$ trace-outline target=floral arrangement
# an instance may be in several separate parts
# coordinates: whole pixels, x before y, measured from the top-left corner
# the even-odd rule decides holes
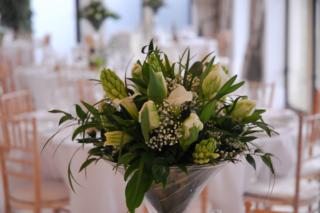
[[[119,17],[118,15],[106,9],[102,3],[100,2],[91,1],[89,5],[85,6],[83,10],[79,12],[78,16],[84,18],[85,18],[93,25],[96,30],[99,30],[100,27],[105,18],[111,17],[115,19],[118,19]]]
[[[259,132],[265,132],[270,136],[275,132],[263,120],[261,115],[266,110],[256,109],[256,102],[248,99],[244,96],[233,96],[232,93],[242,86],[245,82],[235,83],[237,76],[229,77],[229,71],[218,63],[214,64],[215,56],[207,63],[208,54],[201,62],[197,62],[190,66],[190,50],[188,49],[184,52],[179,62],[173,63],[169,61],[167,56],[151,43],[141,49],[146,55],[145,61],[137,61],[131,70],[132,78],[125,77],[124,83],[111,69],[103,69],[99,80],[94,80],[101,84],[106,93],[104,98],[93,106],[81,101],[86,108],[86,113],[78,104],[76,107],[77,117],[59,110],[49,111],[53,113],[65,113],[58,125],[68,121],[75,124],[66,123],[62,128],[72,125],[79,125],[72,135],[72,140],[76,139],[82,145],[90,143],[95,146],[89,151],[87,159],[80,168],[80,172],[93,162],[97,162],[101,159],[116,163],[115,170],[120,166],[125,168],[124,181],[128,180],[125,192],[127,206],[130,212],[135,212],[142,202],[145,194],[151,187],[153,183],[161,183],[165,189],[171,166],[176,166],[187,173],[187,165],[210,164],[214,166],[223,162],[229,162],[236,163],[244,157],[255,169],[255,161],[252,155],[258,155],[274,174],[274,170],[271,158],[272,154],[264,152],[261,148],[253,142],[257,137],[251,134]],[[72,174],[69,168],[69,180],[72,188]],[[186,54],[186,64],[181,63]],[[75,138],[82,132],[81,138]]]

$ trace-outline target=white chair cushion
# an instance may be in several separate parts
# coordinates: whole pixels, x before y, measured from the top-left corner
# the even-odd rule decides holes
[[[272,189],[272,194],[271,193],[270,198],[281,199],[289,200],[293,198],[295,194],[295,179],[282,179],[278,178],[275,180],[275,184],[273,190],[272,188],[273,184],[269,184],[269,182],[267,181],[258,181],[254,183],[250,184],[245,193],[249,195],[257,196],[262,197],[266,197],[268,192],[270,193]],[[319,195],[320,188],[318,187],[320,186],[318,181],[312,180],[310,181],[305,179],[301,179],[303,180],[300,180],[300,189],[299,198],[301,201],[305,201],[313,199],[318,197]]]
[[[51,202],[68,199],[69,197],[69,192],[67,188],[63,182],[62,181],[54,180],[44,180],[46,181],[41,181],[41,201],[44,202]],[[25,183],[17,186],[13,188],[12,192],[10,193],[11,197],[12,198],[20,201],[29,202],[35,202],[35,187],[33,182],[28,182],[30,183]]]
[[[316,158],[311,160],[305,162],[305,163],[302,164],[301,171],[301,175],[304,176],[320,174],[320,158]]]

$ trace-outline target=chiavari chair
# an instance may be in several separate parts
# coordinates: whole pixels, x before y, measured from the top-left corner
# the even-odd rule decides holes
[[[320,113],[314,115],[304,116],[300,114],[299,136],[297,146],[297,155],[296,174],[294,179],[286,178],[276,178],[274,188],[270,187],[269,182],[257,182],[252,184],[247,190],[244,196],[244,200],[263,204],[268,206],[279,205],[289,205],[294,208],[294,212],[298,212],[298,208],[302,206],[309,206],[309,213],[320,211],[320,206],[316,209],[312,209],[313,204],[320,202],[320,193],[319,189],[320,187],[319,178],[319,174],[315,172],[317,165],[319,168],[320,158],[319,148],[317,154],[316,150],[320,147]],[[266,197],[270,189],[273,192]]]
[[[5,203],[5,213],[9,213],[14,209],[32,210],[36,213],[40,213],[42,208],[51,209],[56,213],[65,206],[69,204],[69,193],[67,187],[59,180],[41,180],[40,175],[39,155],[40,153],[37,144],[37,140],[36,119],[15,119],[12,117],[2,117],[1,120],[7,125],[6,140],[5,146],[0,147],[0,161]]]

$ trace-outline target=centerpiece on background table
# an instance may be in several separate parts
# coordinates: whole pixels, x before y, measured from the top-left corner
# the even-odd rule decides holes
[[[78,17],[87,19],[92,25],[96,31],[100,31],[99,30],[102,24],[105,19],[110,17],[114,19],[119,19],[119,16],[115,13],[112,12],[105,8],[102,2],[91,1],[87,6],[85,6],[83,10],[78,13]]]
[[[58,125],[65,124],[62,129],[71,125],[79,125],[72,135],[72,139],[83,145],[91,142],[95,147],[88,152],[88,157],[81,167],[80,172],[93,162],[103,159],[112,165],[124,175],[124,179],[127,183],[125,191],[127,208],[130,212],[134,212],[141,204],[145,196],[146,206],[150,212],[188,212],[203,189],[214,175],[228,162],[236,163],[244,157],[255,169],[255,162],[252,155],[259,155],[273,174],[272,154],[264,152],[260,147],[253,142],[257,138],[251,134],[259,132],[265,132],[270,136],[274,132],[263,120],[261,115],[265,110],[256,109],[256,101],[248,100],[246,96],[232,96],[231,94],[246,82],[235,83],[237,76],[229,77],[229,71],[218,63],[214,64],[215,56],[209,62],[205,62],[210,54],[201,61],[190,65],[190,49],[185,50],[179,62],[173,64],[159,49],[154,48],[152,40],[149,45],[142,48],[142,52],[146,54],[146,61],[137,61],[131,70],[132,78],[125,77],[124,83],[111,69],[102,69],[100,80],[94,80],[100,83],[106,93],[104,99],[93,105],[81,101],[86,111],[76,104],[77,117],[59,110],[52,110],[51,113],[64,113]],[[69,167],[68,173],[71,186],[73,177]],[[180,63],[187,56],[186,64]],[[79,134],[83,135],[79,138],[75,139]]]

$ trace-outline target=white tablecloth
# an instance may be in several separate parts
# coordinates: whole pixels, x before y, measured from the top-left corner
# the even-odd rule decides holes
[[[126,212],[125,195],[125,183],[122,175],[118,173],[115,176],[112,168],[108,163],[101,160],[96,165],[92,164],[87,168],[87,181],[85,178],[84,172],[78,173],[80,167],[87,157],[87,152],[92,146],[86,145],[83,150],[78,151],[72,162],[71,169],[75,178],[82,186],[81,187],[74,183],[76,194],[70,190],[71,204],[70,202],[71,212],[81,213],[94,212],[100,213],[109,212]],[[223,210],[223,213],[244,213],[244,205],[242,197],[246,187],[253,178],[263,179],[267,179],[271,176],[268,169],[260,159],[256,159],[257,169],[256,174],[250,165],[243,158],[243,162],[235,165],[231,163],[227,164],[212,180],[209,185],[209,196],[210,206],[208,209],[214,208]],[[290,176],[294,175],[296,159],[297,117],[284,127],[274,129],[281,135],[270,138],[267,136],[262,136],[255,142],[263,147],[265,151],[275,154],[281,160],[281,164],[277,159],[273,160],[278,177]],[[52,156],[54,152],[60,143],[68,133],[61,133],[54,138],[51,144],[47,146],[40,158],[48,165],[42,170],[47,176],[58,177],[63,179],[67,186],[69,183],[67,175],[68,165],[72,155],[80,145],[68,138],[60,146],[53,159]],[[44,143],[53,133],[39,133],[39,143]],[[287,112],[289,116],[294,116],[292,112],[285,111],[281,111],[277,112],[283,115]]]

